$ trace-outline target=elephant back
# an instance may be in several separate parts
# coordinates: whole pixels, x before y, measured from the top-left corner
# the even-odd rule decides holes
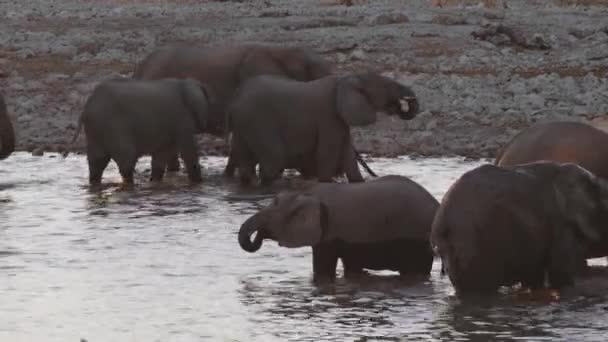
[[[396,239],[408,239],[425,241],[429,239],[432,222],[439,203],[424,187],[405,177],[399,176],[385,176],[368,182],[341,184],[320,184],[316,191],[322,202],[327,203],[329,210],[329,223],[334,229],[336,236],[348,242],[357,243],[378,242]]]
[[[552,122],[535,125],[524,130],[514,137],[499,153],[496,159],[496,164],[500,166],[518,165],[543,160],[565,163],[569,162],[576,163],[603,178],[608,180],[608,134],[590,125],[579,122]]]

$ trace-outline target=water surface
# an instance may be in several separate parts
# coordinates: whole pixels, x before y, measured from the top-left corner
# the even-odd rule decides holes
[[[457,299],[448,279],[439,275],[439,262],[435,262],[430,280],[424,282],[400,279],[392,272],[380,272],[355,282],[339,278],[335,285],[317,287],[312,284],[311,250],[307,248],[287,250],[267,241],[258,253],[246,253],[239,248],[236,235],[240,224],[268,200],[236,200],[233,195],[244,193],[235,184],[223,181],[220,175],[225,158],[204,158],[206,178],[201,186],[189,186],[184,175],[170,175],[162,185],[152,186],[146,180],[147,158],[140,160],[136,190],[121,192],[115,185],[95,194],[88,190],[86,158],[72,155],[64,159],[55,155],[36,157],[18,152],[0,164],[0,341],[118,341],[455,341],[524,340],[605,341],[608,333],[608,275],[582,280],[580,286],[556,303],[530,302],[505,295],[474,302]],[[451,159],[416,159],[375,159],[370,165],[380,174],[399,174],[408,176],[425,186],[439,201],[452,182],[462,173],[482,163]],[[119,182],[120,176],[112,163],[104,175],[104,183]]]

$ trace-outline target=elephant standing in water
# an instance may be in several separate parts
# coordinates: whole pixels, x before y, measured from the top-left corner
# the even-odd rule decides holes
[[[15,135],[13,126],[10,119],[4,99],[4,98],[0,93],[0,160],[5,159],[14,151],[15,147]]]
[[[271,204],[249,218],[242,224],[238,236],[239,245],[246,251],[254,252],[260,249],[263,239],[273,239],[281,246],[291,248],[309,246],[313,247],[313,271],[315,279],[335,279],[337,261],[341,258],[346,276],[359,274],[365,269],[398,271],[403,275],[429,275],[432,266],[433,256],[429,241],[430,230],[434,215],[439,203],[426,189],[408,178],[400,176],[384,176],[365,183],[318,183],[307,191],[279,193]],[[254,232],[256,237],[251,241]]]
[[[544,160],[551,161],[576,163],[595,174],[608,180],[608,134],[588,124],[577,122],[560,121],[562,122],[555,122],[536,124],[520,132],[504,147],[499,151],[495,161],[495,165],[504,166],[521,164]]]
[[[535,289],[544,288],[546,275],[550,287],[557,289],[573,284],[574,277],[584,265],[584,254],[589,242],[598,241],[606,236],[605,224],[608,217],[608,183],[574,163],[535,162],[529,164],[507,167],[484,165],[463,174],[450,188],[444,197],[434,219],[431,236],[431,242],[458,293],[494,292],[501,286],[508,286],[521,282],[523,286]]]
[[[576,163],[599,177],[608,180],[608,134],[588,124],[577,122],[559,121],[534,125],[518,134],[504,147],[499,151],[495,164],[501,166],[515,165],[544,160],[548,161]],[[587,250],[586,258],[592,258],[608,256],[608,238],[592,244]]]
[[[153,52],[142,61],[135,72],[133,78],[143,80],[152,80],[166,78],[181,78],[188,77],[196,79],[210,87],[214,94],[215,102],[209,113],[209,123],[204,132],[220,136],[226,134],[225,110],[235,92],[246,80],[257,75],[269,74],[278,75],[295,80],[306,81],[317,79],[331,74],[332,70],[331,64],[317,53],[310,49],[302,47],[255,44],[245,44],[241,45],[225,45],[201,47],[183,46],[177,46],[161,48]],[[173,155],[168,166],[168,170],[176,172],[179,168],[179,162],[176,155]],[[233,156],[229,156],[225,172],[226,176],[232,176],[234,172]]]
[[[413,119],[418,111],[418,103],[413,90],[391,79],[372,72],[366,72],[340,76],[334,75],[307,82],[301,82],[273,76],[258,76],[245,83],[239,91],[228,110],[228,124],[232,130],[231,153],[235,159],[242,183],[249,184],[254,176],[256,163],[260,165],[260,177],[263,185],[268,185],[280,176],[284,169],[291,168],[299,170],[306,177],[317,177],[322,182],[329,182],[334,177],[345,173],[350,182],[360,182],[364,180],[358,169],[356,155],[352,142],[349,126],[362,126],[376,122],[376,111],[383,111],[390,115],[396,115],[405,120]]]
[[[77,138],[83,124],[87,140],[87,156],[89,167],[89,180],[91,185],[99,185],[105,168],[111,159],[117,163],[121,175],[125,184],[132,184],[134,170],[137,160],[142,154],[152,154],[151,181],[158,181],[162,180],[167,162],[171,155],[179,152],[186,166],[189,178],[193,183],[202,181],[199,159],[198,147],[194,138],[195,133],[205,128],[211,100],[206,85],[192,79],[167,79],[152,81],[141,81],[130,79],[111,79],[98,85],[87,101],[79,122],[74,142]]]

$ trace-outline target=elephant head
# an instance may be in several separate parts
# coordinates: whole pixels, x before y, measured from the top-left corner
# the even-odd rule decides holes
[[[376,120],[376,111],[383,111],[390,115],[397,115],[404,120],[409,120],[414,118],[419,110],[418,101],[413,91],[409,88],[391,79],[375,73],[368,72],[346,76],[338,79],[336,87],[336,107],[338,112],[347,123],[352,126],[359,126],[373,124]]]
[[[278,194],[271,204],[252,216],[243,223],[239,231],[238,238],[240,246],[246,251],[254,252],[260,249],[263,239],[271,239],[277,241],[280,246],[291,248],[316,245],[322,240],[328,230],[328,213],[327,206],[314,196],[309,194],[287,192]],[[251,242],[251,236],[255,233],[255,238]]]
[[[564,217],[569,224],[578,229],[578,235],[589,241],[597,241],[605,237],[608,230],[604,227],[608,218],[608,182],[596,176],[582,167],[572,163],[566,163],[561,165],[560,170],[553,182],[553,191],[560,215]]]
[[[196,125],[198,132],[203,132],[207,125],[209,109],[214,103],[213,94],[209,86],[194,79],[189,78],[182,81],[182,99],[192,115],[192,118]]]
[[[13,126],[10,120],[7,110],[6,105],[2,96],[0,94],[0,160],[6,158],[14,151],[15,147],[15,136]]]
[[[332,67],[330,63],[319,55],[308,49],[300,47],[279,47],[263,46],[252,49],[246,56],[241,63],[239,69],[239,77],[241,81],[256,75],[269,74],[282,75],[288,78],[300,81],[310,81],[330,75],[332,72]]]

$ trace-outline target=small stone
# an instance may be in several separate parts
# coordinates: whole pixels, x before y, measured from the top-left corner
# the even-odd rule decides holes
[[[384,25],[400,23],[405,23],[409,22],[408,16],[403,13],[399,12],[394,12],[392,13],[387,13],[375,15],[367,18],[366,22],[370,25]]]
[[[448,15],[442,14],[434,17],[431,21],[432,23],[442,25],[464,25],[468,24],[467,20],[465,17],[457,15]]]
[[[43,156],[44,152],[44,150],[40,147],[36,148],[32,151],[32,156]]]
[[[367,59],[366,53],[362,50],[358,49],[354,51],[353,51],[350,56],[350,59],[355,61],[360,60],[358,61],[363,61]]]

